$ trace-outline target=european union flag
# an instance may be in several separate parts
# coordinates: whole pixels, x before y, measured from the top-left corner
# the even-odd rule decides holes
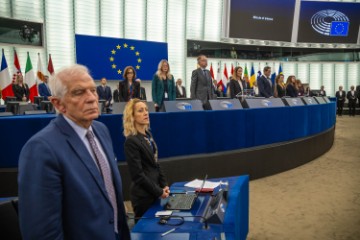
[[[330,36],[348,36],[349,26],[349,22],[343,21],[333,21],[331,24]]]
[[[125,39],[111,38],[94,36],[76,35],[76,53],[77,63],[84,65],[88,67],[94,79],[100,79],[104,77],[110,80],[116,80],[123,79],[123,71],[126,66],[133,66],[136,71],[137,77],[143,80],[151,80],[157,70],[158,64],[162,59],[168,59],[167,43],[156,42]]]

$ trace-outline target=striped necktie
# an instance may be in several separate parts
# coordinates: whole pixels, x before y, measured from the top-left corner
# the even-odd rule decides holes
[[[114,210],[114,229],[117,234],[118,232],[118,216],[117,201],[114,186],[112,179],[112,175],[111,170],[109,164],[103,155],[100,151],[99,148],[96,143],[93,132],[89,130],[88,132],[87,130],[86,136],[90,144],[92,150],[94,154],[100,171],[104,181],[106,190],[112,206]]]

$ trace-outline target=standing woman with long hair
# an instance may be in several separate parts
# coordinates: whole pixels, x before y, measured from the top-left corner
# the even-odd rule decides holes
[[[16,97],[16,101],[28,102],[29,100],[30,91],[28,85],[23,81],[23,77],[21,74],[17,74],[16,77],[15,83],[12,85],[12,89],[15,97]]]
[[[124,80],[119,82],[119,98],[120,102],[127,102],[132,99],[135,98],[140,98],[140,85],[139,83],[135,81],[136,77],[136,73],[134,68],[131,66],[126,66],[124,70],[123,76]]]
[[[168,197],[170,192],[165,176],[158,161],[158,149],[156,144],[149,129],[149,114],[147,106],[145,103],[138,99],[131,99],[126,105],[123,115],[123,121],[124,135],[126,138],[124,146],[125,157],[128,165],[132,181],[130,188],[130,196],[136,219],[140,218],[150,207],[157,199]]]
[[[276,77],[275,81],[276,87],[274,89],[274,96],[280,98],[285,96],[285,90],[286,92],[284,81],[284,75],[282,74],[278,74]]]
[[[296,85],[296,79],[294,75],[290,75],[287,79],[286,86],[286,96],[295,97],[299,96],[298,95],[298,91]]]
[[[158,112],[159,111],[165,111],[165,108],[163,102],[166,101],[172,101],[176,99],[176,90],[175,86],[174,77],[170,72],[170,67],[167,60],[163,59],[164,60],[161,60],[158,66],[158,69],[153,78],[152,83],[152,96],[154,104]]]
[[[243,91],[243,87],[242,82],[243,82],[242,77],[243,70],[242,67],[238,66],[236,67],[235,67],[233,75],[229,85],[230,91],[230,98],[236,98],[236,95],[242,92]]]

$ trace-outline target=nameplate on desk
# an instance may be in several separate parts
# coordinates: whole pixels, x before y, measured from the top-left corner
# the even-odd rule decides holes
[[[312,97],[305,97],[301,98],[303,102],[307,105],[316,105],[318,104],[316,100]]]
[[[326,104],[326,102],[323,97],[314,97],[316,101],[320,104]]]
[[[279,98],[246,98],[244,102],[245,106],[251,109],[262,108],[283,107],[285,106],[283,101]]]

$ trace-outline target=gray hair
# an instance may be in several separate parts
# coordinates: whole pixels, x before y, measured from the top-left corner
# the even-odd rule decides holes
[[[89,74],[89,72],[88,68],[82,65],[77,64],[73,64],[75,65],[68,66],[61,69],[54,75],[51,76],[49,80],[49,85],[52,95],[53,96],[62,99],[67,92],[68,90],[66,86],[65,82],[79,75],[85,74]]]

